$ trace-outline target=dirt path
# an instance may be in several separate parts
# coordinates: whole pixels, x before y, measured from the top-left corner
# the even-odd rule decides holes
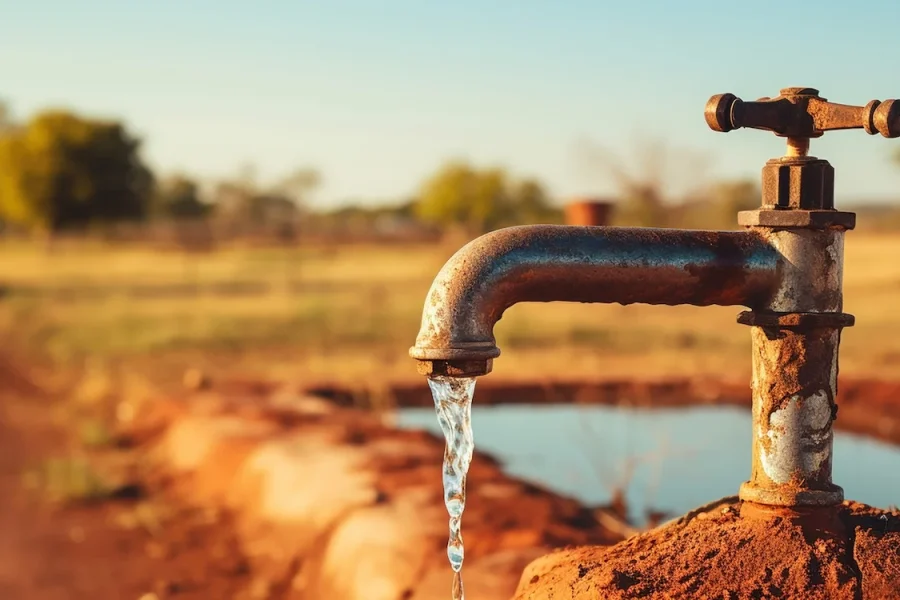
[[[167,503],[168,520],[157,532],[134,524],[135,509],[149,499],[111,499],[79,506],[57,507],[23,485],[23,472],[45,458],[66,451],[66,436],[50,423],[51,399],[7,387],[0,398],[0,567],[0,598],[7,600],[107,600],[233,598],[249,586],[248,569],[223,515],[211,520],[206,513]],[[152,501],[161,503],[165,490],[155,490]]]

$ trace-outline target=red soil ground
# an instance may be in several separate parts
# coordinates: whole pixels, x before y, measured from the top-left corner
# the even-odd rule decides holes
[[[806,600],[887,600],[900,598],[900,512],[888,513],[850,502],[829,514],[761,511],[734,501],[728,501],[667,526],[634,537],[608,549],[598,548],[571,549],[528,568],[516,598],[523,600],[565,600],[577,598],[602,598],[612,600],[631,598],[723,599],[802,598]]]
[[[215,515],[169,502],[165,504],[172,512],[161,529],[152,533],[145,527],[128,528],[120,525],[143,499],[134,497],[134,487],[123,497],[74,506],[56,506],[23,485],[23,472],[48,457],[65,455],[68,449],[66,436],[50,423],[49,414],[54,401],[21,377],[0,366],[0,517],[0,598],[7,600],[61,600],[166,599],[174,597],[187,600],[237,597],[237,591],[248,587],[250,575],[225,515]],[[161,485],[154,490],[154,500],[163,501],[167,490]]]
[[[54,401],[0,359],[0,598],[12,600],[68,600],[246,598],[279,597],[280,581],[259,581],[234,536],[228,516],[186,507],[176,499],[164,479],[141,481],[144,498],[124,497],[68,507],[51,504],[23,486],[22,471],[44,459],[71,450],[65,434],[52,424],[49,415]],[[900,517],[892,514],[885,530],[882,520],[874,522],[861,507],[846,509],[846,519],[869,528],[850,542],[845,535],[831,551],[835,569],[822,571],[823,558],[815,554],[815,544],[792,537],[788,525],[779,525],[770,531],[743,531],[739,521],[729,521],[734,515],[721,515],[722,527],[703,533],[708,524],[679,525],[658,550],[683,559],[685,567],[676,573],[697,598],[712,590],[715,579],[705,565],[714,563],[734,574],[737,565],[727,561],[739,544],[761,544],[759,557],[779,556],[784,565],[770,574],[759,565],[759,592],[735,588],[733,596],[711,595],[707,597],[743,598],[796,590],[803,577],[822,578],[824,590],[837,590],[860,578],[852,573],[854,553],[868,552],[886,567],[900,568],[900,557],[883,554],[878,535],[900,535]],[[744,386],[676,381],[655,383],[564,384],[521,386],[513,391],[486,383],[480,387],[478,402],[491,403],[505,400],[552,402],[565,398],[579,402],[626,403],[634,405],[679,406],[698,401],[711,404],[749,404],[749,392]],[[841,381],[839,426],[900,443],[900,383]],[[581,563],[590,571],[601,569],[590,579],[618,589],[618,597],[640,597],[640,590],[651,592],[660,581],[673,581],[649,546],[648,534],[621,545],[604,559],[610,566],[598,567],[586,553]],[[122,527],[119,523],[146,499],[164,503],[173,512],[160,530]],[[688,526],[720,551],[710,557],[684,542]],[[401,404],[424,405],[428,395],[420,388],[394,391]],[[800,546],[783,545],[783,553],[761,550],[772,536],[783,534]],[[265,393],[270,387],[264,384],[230,385],[234,392]],[[817,570],[785,563],[794,555],[820,561]],[[558,543],[598,543],[585,533],[570,540],[559,538]],[[330,394],[342,402],[340,390]],[[891,542],[896,552],[900,539]],[[643,572],[639,582],[632,575]],[[872,574],[871,585],[879,583]]]

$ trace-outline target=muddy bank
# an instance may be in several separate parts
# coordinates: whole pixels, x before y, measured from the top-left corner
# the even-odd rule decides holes
[[[382,423],[375,415],[283,389],[224,388],[152,404],[125,432],[147,455],[186,501],[226,511],[233,517],[236,533],[255,579],[283,582],[279,598],[353,600],[429,599],[449,594],[450,571],[446,556],[447,522],[440,480],[444,441],[424,432],[394,430]],[[505,475],[495,459],[477,452],[467,482],[472,500],[462,520],[467,552],[464,569],[467,592],[472,598],[511,598],[524,566],[555,548],[573,545],[608,545],[620,541],[628,528],[610,512],[588,509],[575,501]]]
[[[487,377],[479,381],[476,388],[475,401],[476,405],[527,404],[543,405],[569,403],[654,408],[676,408],[707,405],[730,405],[750,408],[751,400],[749,382],[688,378],[645,381],[637,380],[608,380],[600,381],[513,383],[493,380]],[[860,434],[891,443],[900,444],[900,382],[859,379],[840,379],[838,394],[838,413],[835,425],[838,429]],[[373,406],[432,407],[432,398],[423,382],[389,385],[376,389],[350,389],[341,386],[325,384],[310,386],[303,391],[331,400],[340,406]]]

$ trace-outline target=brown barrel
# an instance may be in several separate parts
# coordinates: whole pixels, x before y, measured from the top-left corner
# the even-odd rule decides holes
[[[567,205],[565,211],[566,224],[570,225],[587,226],[604,226],[609,224],[613,202],[597,200],[576,200]]]

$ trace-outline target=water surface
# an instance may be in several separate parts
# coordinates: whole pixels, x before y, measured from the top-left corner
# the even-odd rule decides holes
[[[612,489],[628,481],[627,496],[633,520],[642,524],[646,508],[662,510],[676,516],[719,497],[736,494],[740,484],[750,476],[751,415],[748,410],[735,407],[703,407],[653,410],[602,406],[555,405],[551,406],[513,405],[479,407],[476,393],[471,421],[479,449],[501,459],[508,473],[540,484],[594,506],[610,502]],[[845,497],[881,507],[900,504],[900,447],[835,430],[833,480],[845,489]],[[426,429],[441,434],[433,409],[401,409],[397,416],[397,426]],[[478,502],[476,492],[471,501]]]

